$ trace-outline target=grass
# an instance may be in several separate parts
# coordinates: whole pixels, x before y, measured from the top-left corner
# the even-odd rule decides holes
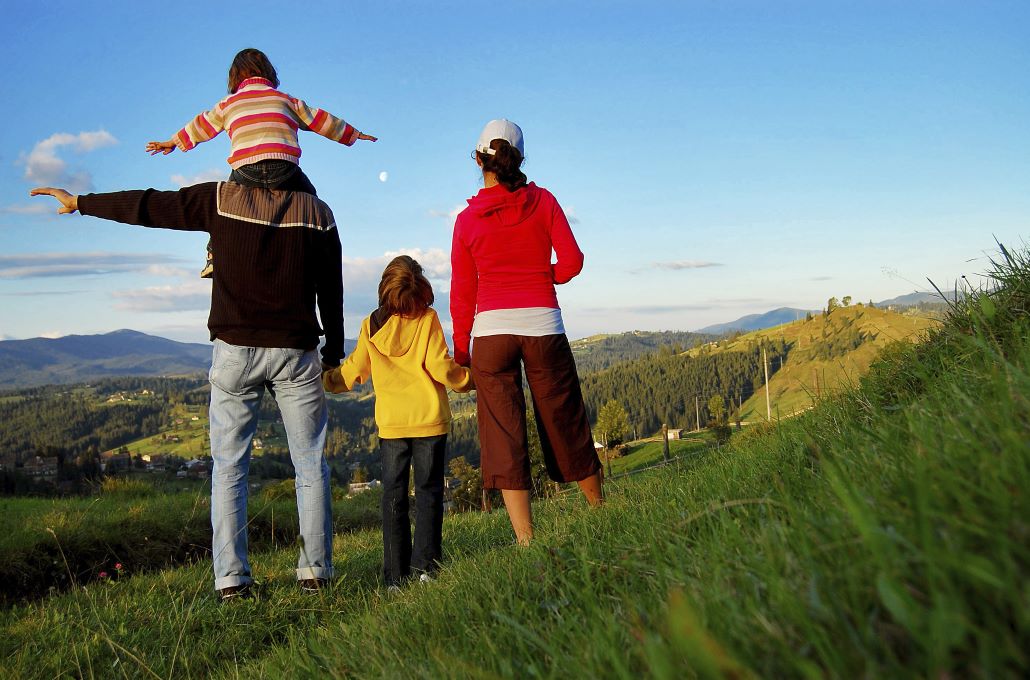
[[[194,484],[192,490],[178,493],[156,490],[150,483],[133,479],[116,479],[106,482],[103,492],[92,498],[35,499],[31,498],[0,499],[0,602],[39,596],[96,580],[101,572],[114,573],[113,565],[120,562],[131,574],[195,560],[210,551],[210,484]],[[297,512],[295,499],[288,495],[257,493],[249,502],[249,539],[256,549],[291,543],[297,536]],[[378,525],[378,493],[363,494],[348,500],[337,494],[334,503],[334,521],[337,532]]]
[[[528,548],[515,547],[503,512],[449,517],[445,523],[446,565],[438,580],[389,596],[379,585],[381,543],[374,529],[337,537],[334,560],[343,574],[331,590],[304,598],[293,583],[294,549],[257,552],[252,560],[263,586],[260,599],[219,608],[211,596],[209,566],[203,563],[94,584],[0,612],[0,675],[7,677],[412,677],[419,678],[706,677],[1026,677],[1030,672],[1030,502],[1030,261],[1007,253],[995,273],[1000,289],[972,295],[957,306],[947,324],[922,345],[894,345],[857,389],[821,403],[811,412],[773,427],[751,427],[726,446],[685,464],[648,471],[609,483],[607,506],[591,511],[575,493],[536,504],[537,540]]]
[[[645,468],[663,462],[663,446],[661,440],[648,440],[630,444],[626,453],[619,457],[611,459],[611,475],[617,475]],[[669,455],[673,458],[685,456],[701,451],[711,444],[711,439],[704,434],[689,435],[684,439],[679,440],[673,439],[669,441]],[[600,451],[599,456],[603,465],[605,465],[604,451]]]

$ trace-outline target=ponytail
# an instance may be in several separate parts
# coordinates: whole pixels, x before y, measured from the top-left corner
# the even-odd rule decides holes
[[[524,159],[519,150],[503,139],[493,139],[490,144],[493,154],[489,154],[477,151],[477,156],[482,166],[483,172],[492,172],[496,177],[498,182],[505,187],[508,191],[513,192],[527,184],[529,178],[520,170]]]

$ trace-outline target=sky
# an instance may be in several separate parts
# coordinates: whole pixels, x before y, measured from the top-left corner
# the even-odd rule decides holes
[[[371,312],[382,267],[397,253],[411,253],[430,273],[442,319],[448,325],[449,249],[454,217],[483,182],[470,155],[481,128],[490,118],[509,118],[525,131],[527,176],[559,198],[586,258],[583,273],[557,290],[569,337],[637,330],[690,330],[783,306],[818,310],[830,296],[880,300],[936,284],[949,289],[964,275],[976,284],[998,246],[1024,247],[1030,228],[1030,2],[685,1],[681,2],[337,2],[301,10],[275,3],[5,2],[3,99],[12,110],[0,133],[0,339],[103,333],[126,327],[183,341],[205,342],[211,283],[200,278],[206,235],[131,227],[79,215],[57,216],[53,199],[27,195],[32,186],[53,185],[81,193],[152,187],[165,190],[226,177],[229,141],[224,134],[186,153],[152,157],[143,152],[147,141],[164,139],[224,96],[228,67],[237,50],[255,46],[269,54],[285,91],[341,117],[380,141],[345,147],[303,132],[301,166],[335,214],[343,246],[346,335],[356,337],[361,318]]]

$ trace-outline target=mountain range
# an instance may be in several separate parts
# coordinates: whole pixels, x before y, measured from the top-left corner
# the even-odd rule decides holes
[[[122,329],[108,333],[96,335],[70,335],[55,339],[39,338],[0,341],[0,390],[51,384],[66,384],[86,382],[106,377],[123,376],[168,376],[206,373],[210,367],[211,345],[179,342],[128,329]],[[349,353],[357,343],[347,338],[345,348]]]

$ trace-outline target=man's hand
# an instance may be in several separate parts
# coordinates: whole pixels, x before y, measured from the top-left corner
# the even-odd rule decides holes
[[[375,142],[377,141],[377,137],[365,134],[366,133],[359,133],[356,139],[361,140]]]
[[[50,195],[59,201],[63,205],[57,210],[58,214],[70,214],[78,211],[78,195],[73,195],[64,189],[48,187],[38,187],[30,191],[30,196],[45,195]]]
[[[177,146],[175,140],[169,140],[165,141],[152,141],[147,144],[146,149],[152,156],[159,153],[166,155],[175,150]]]

